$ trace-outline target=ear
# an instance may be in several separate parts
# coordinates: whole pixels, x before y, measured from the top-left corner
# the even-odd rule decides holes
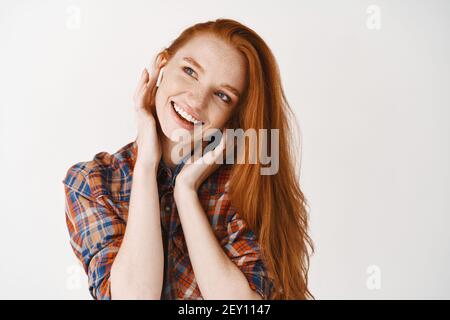
[[[165,49],[165,51],[161,52],[156,56],[151,65],[152,70],[151,75],[155,74],[156,72],[156,70],[163,68],[168,62],[168,54]]]

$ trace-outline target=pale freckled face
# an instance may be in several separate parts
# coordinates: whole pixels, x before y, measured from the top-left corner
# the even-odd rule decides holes
[[[195,122],[201,121],[203,129],[212,128],[222,129],[226,125],[239,102],[239,98],[236,94],[244,95],[246,71],[245,59],[240,52],[222,40],[212,35],[203,34],[191,39],[187,44],[178,50],[165,66],[163,77],[155,97],[156,113],[162,129],[165,136],[170,139],[174,131],[183,127],[183,124],[174,110],[181,108],[188,114],[188,118]],[[177,108],[173,106],[172,101],[176,104]]]

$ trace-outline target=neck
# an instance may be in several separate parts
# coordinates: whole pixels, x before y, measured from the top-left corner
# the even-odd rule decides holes
[[[176,143],[172,141],[167,137],[164,135],[162,135],[161,147],[162,153],[162,158],[164,162],[169,168],[174,169],[177,164],[172,161],[171,153]]]

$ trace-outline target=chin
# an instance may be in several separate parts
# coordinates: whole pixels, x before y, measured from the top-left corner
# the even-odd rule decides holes
[[[162,132],[166,138],[173,142],[180,142],[181,136],[184,138],[182,140],[190,139],[192,133],[183,128],[179,126],[170,119],[165,119],[165,122],[163,123],[160,122]]]
[[[162,133],[163,133],[166,138],[172,141],[175,141],[172,136],[173,136],[173,132],[174,132],[176,128],[173,127],[173,125],[168,124],[166,120],[166,122],[161,122],[160,120],[160,125]]]

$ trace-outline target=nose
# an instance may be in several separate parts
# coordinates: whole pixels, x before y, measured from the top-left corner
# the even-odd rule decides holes
[[[206,89],[202,88],[199,86],[196,87],[191,89],[188,93],[188,104],[195,110],[200,112],[201,111],[205,109],[207,105],[208,93]]]

